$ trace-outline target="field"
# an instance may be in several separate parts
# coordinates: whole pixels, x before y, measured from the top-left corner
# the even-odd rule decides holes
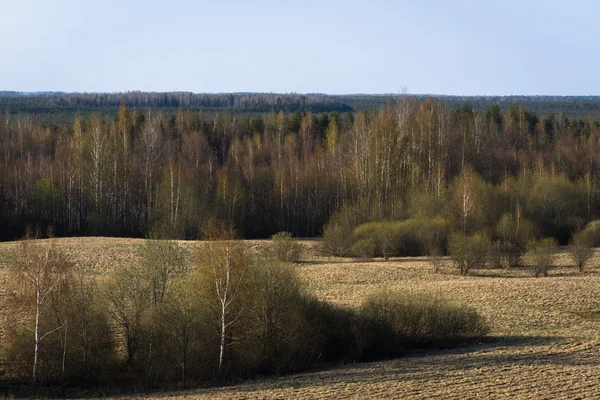
[[[330,259],[318,256],[315,241],[303,241],[306,252],[303,262],[297,265],[300,275],[321,299],[351,307],[358,305],[372,291],[384,286],[405,290],[429,292],[472,305],[488,319],[492,330],[490,340],[451,350],[440,350],[382,362],[337,366],[327,369],[297,375],[255,380],[228,387],[153,394],[155,398],[257,399],[278,398],[312,399],[317,398],[531,398],[600,398],[598,371],[600,363],[600,254],[596,254],[586,274],[579,274],[564,253],[555,255],[554,266],[548,278],[534,278],[528,269],[505,270],[495,269],[477,270],[467,277],[458,276],[448,259],[439,274],[434,272],[425,258],[404,258],[364,263],[346,259]],[[112,268],[124,268],[137,260],[136,248],[142,241],[132,239],[79,238],[75,239],[58,239],[57,243],[78,266],[100,275]],[[6,291],[6,266],[15,243],[0,243],[0,332],[0,342],[4,340],[4,328],[15,319],[9,312]],[[260,248],[269,245],[267,241],[248,241],[249,247]],[[199,242],[181,242],[192,251]]]

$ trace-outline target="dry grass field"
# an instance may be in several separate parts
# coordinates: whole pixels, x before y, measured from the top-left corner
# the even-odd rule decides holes
[[[352,307],[357,305],[370,293],[380,287],[429,292],[472,305],[488,319],[491,327],[491,339],[457,349],[434,351],[383,362],[337,366],[330,369],[282,377],[255,380],[228,387],[153,394],[153,398],[251,399],[382,398],[420,399],[424,398],[453,399],[463,398],[552,399],[558,398],[581,399],[600,398],[600,254],[596,254],[586,274],[579,274],[564,253],[555,255],[555,265],[548,278],[533,278],[529,269],[505,270],[493,269],[473,271],[469,277],[459,277],[448,259],[440,273],[435,274],[425,258],[405,258],[363,263],[344,259],[330,259],[318,256],[315,241],[303,241],[306,252],[303,262],[297,265],[300,275],[321,299]],[[98,275],[112,268],[125,268],[137,259],[135,248],[143,242],[135,239],[75,238],[57,240],[57,245],[62,248],[77,265]],[[15,319],[7,310],[5,287],[8,256],[15,243],[0,243],[0,322],[4,328]],[[268,241],[248,241],[249,247],[258,248],[268,245]],[[181,242],[192,251],[199,242]],[[0,328],[0,341],[4,340],[4,330]]]

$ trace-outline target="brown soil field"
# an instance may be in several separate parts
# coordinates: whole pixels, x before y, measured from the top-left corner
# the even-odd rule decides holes
[[[381,287],[438,294],[450,300],[472,305],[487,318],[491,328],[489,340],[455,349],[433,351],[382,362],[335,366],[329,369],[288,376],[253,380],[227,387],[150,394],[139,397],[178,399],[316,399],[323,398],[346,399],[379,398],[428,399],[592,399],[600,397],[600,253],[596,253],[587,272],[579,274],[564,251],[555,255],[554,264],[549,277],[535,279],[528,268],[510,270],[496,269],[474,270],[468,277],[460,277],[448,259],[440,272],[435,274],[426,258],[399,258],[388,261],[356,262],[350,259],[335,259],[318,256],[318,241],[300,241],[306,250],[303,261],[296,265],[300,275],[320,299],[354,308],[369,294]],[[124,268],[137,260],[136,246],[142,245],[142,240],[105,238],[55,239],[58,244],[78,266],[99,275],[113,268]],[[0,243],[0,323],[4,327],[16,320],[9,312],[6,292],[7,267],[10,259],[9,255],[16,243]],[[247,241],[251,248],[258,249],[268,245],[269,241]],[[193,253],[193,249],[201,242],[182,242]],[[0,343],[4,341],[4,328],[0,328]]]

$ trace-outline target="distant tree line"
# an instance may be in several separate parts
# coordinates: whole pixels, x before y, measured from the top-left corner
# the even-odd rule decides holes
[[[541,116],[516,105],[504,110],[497,103],[484,110],[465,104],[457,110],[441,100],[399,97],[378,110],[317,114],[302,110],[236,116],[225,111],[211,114],[180,108],[169,117],[158,108],[139,110],[121,103],[114,115],[72,116],[72,121],[62,124],[39,123],[29,114],[5,112],[0,122],[0,235],[4,240],[22,237],[27,228],[53,226],[56,236],[101,235],[144,237],[156,230],[167,231],[172,238],[196,238],[208,221],[216,219],[236,229],[246,238],[268,237],[281,230],[297,236],[317,236],[331,216],[340,212],[348,225],[440,216],[456,230],[468,235],[485,230],[489,236],[497,235],[499,221],[531,221],[540,236],[552,236],[564,244],[579,229],[600,216],[600,125],[596,118],[570,119],[559,111]]]
[[[15,113],[27,113],[39,116],[42,122],[55,122],[54,115],[68,116],[78,112],[86,115],[95,112],[113,115],[123,101],[128,107],[141,109],[156,108],[173,114],[179,109],[210,112],[225,111],[235,114],[245,113],[292,112],[299,110],[316,113],[329,112],[352,112],[358,101],[351,96],[334,96],[319,94],[230,93],[218,94],[197,94],[186,92],[152,93],[146,92],[70,94],[66,93],[17,94],[13,92],[3,92],[5,96],[0,96],[0,109],[8,109]],[[388,97],[374,97],[368,107],[377,107],[386,102]]]
[[[7,110],[14,114],[30,114],[35,121],[45,124],[51,124],[71,122],[75,113],[88,117],[95,112],[110,116],[115,115],[122,100],[127,107],[143,110],[149,108],[159,109],[168,116],[174,115],[179,108],[195,112],[202,110],[208,115],[217,112],[226,112],[236,115],[276,112],[292,113],[297,110],[314,113],[347,112],[378,110],[389,105],[390,99],[398,100],[404,95],[392,94],[369,95],[365,94],[339,95],[331,95],[316,93],[301,94],[295,93],[195,93],[187,92],[146,92],[136,91],[121,93],[82,93],[40,92],[24,93],[5,91],[0,91],[0,110]],[[432,98],[447,105],[456,110],[469,103],[474,109],[485,110],[496,104],[505,110],[515,107],[522,107],[533,113],[541,115],[548,115],[552,113],[569,118],[600,118],[600,96],[443,96],[415,95],[414,98],[421,100]]]

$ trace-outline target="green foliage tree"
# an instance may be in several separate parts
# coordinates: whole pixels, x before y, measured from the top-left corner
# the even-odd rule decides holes
[[[583,209],[579,205],[576,185],[563,175],[555,177],[547,176],[542,176],[537,178],[531,191],[527,208],[533,220],[541,229],[546,235],[555,237],[565,242],[571,232],[581,227],[583,220],[580,214]]]
[[[491,122],[497,125],[497,126],[501,126],[503,123],[504,118],[502,112],[502,111],[498,103],[494,103],[493,105],[489,107],[486,111],[486,119]]]

